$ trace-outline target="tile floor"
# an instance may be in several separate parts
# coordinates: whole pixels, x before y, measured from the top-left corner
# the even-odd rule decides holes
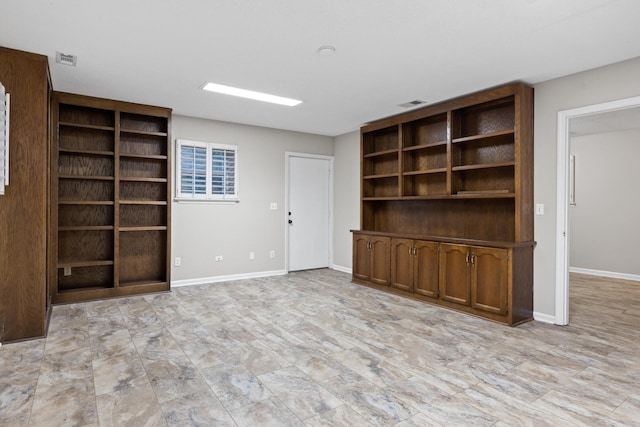
[[[349,275],[331,270],[318,270],[268,278],[177,288],[168,293],[54,307],[49,336],[45,339],[5,345],[0,348],[0,426],[283,426],[507,426],[640,425],[640,284],[573,275],[571,290],[572,324],[566,328],[535,322],[512,328],[351,284]]]

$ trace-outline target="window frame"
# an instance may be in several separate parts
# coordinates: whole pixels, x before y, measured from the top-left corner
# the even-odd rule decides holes
[[[223,144],[212,142],[208,142],[180,139],[176,139],[175,149],[177,154],[175,155],[176,161],[175,200],[181,202],[185,201],[202,202],[239,202],[239,149],[237,145]],[[198,148],[204,148],[206,153],[205,182],[205,194],[187,193],[182,192],[182,150],[183,146]],[[230,151],[234,151],[234,160],[233,164],[234,170],[234,193],[226,193],[226,187],[223,194],[213,194],[212,190],[213,166],[212,168],[213,156],[213,152],[218,150]],[[223,175],[225,177],[227,169],[225,164]]]

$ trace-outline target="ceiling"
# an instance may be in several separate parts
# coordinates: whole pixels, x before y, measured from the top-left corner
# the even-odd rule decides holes
[[[176,114],[333,136],[357,130],[363,123],[406,111],[397,105],[418,99],[432,103],[516,80],[533,83],[640,56],[640,0],[351,0],[114,0],[98,2],[82,0],[2,0],[0,19],[0,45],[49,56],[54,90],[170,107]],[[304,100],[298,107],[286,107],[204,92],[200,88],[208,81]],[[55,51],[78,56],[76,68],[55,63]],[[333,56],[318,56],[317,49],[326,44],[337,48]]]

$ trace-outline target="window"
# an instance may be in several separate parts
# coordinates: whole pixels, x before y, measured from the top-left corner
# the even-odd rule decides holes
[[[177,158],[176,162],[177,168],[177,191],[176,198],[184,200],[238,200],[238,146],[213,143],[183,140],[177,140]]]

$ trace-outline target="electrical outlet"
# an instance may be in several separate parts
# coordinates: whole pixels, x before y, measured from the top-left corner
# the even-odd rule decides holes
[[[255,258],[255,254],[254,252],[250,252],[249,255],[249,260],[254,260]]]
[[[64,276],[71,276],[72,274],[72,268],[70,267],[64,267],[63,272]]]
[[[223,260],[223,256],[221,255],[219,255],[215,257],[215,261],[218,262]]]
[[[181,265],[181,259],[180,257],[176,257],[174,261],[174,266],[176,267],[180,267]]]
[[[276,251],[272,250],[269,252],[269,256],[271,259],[275,259],[276,255],[275,256],[275,252]]]

